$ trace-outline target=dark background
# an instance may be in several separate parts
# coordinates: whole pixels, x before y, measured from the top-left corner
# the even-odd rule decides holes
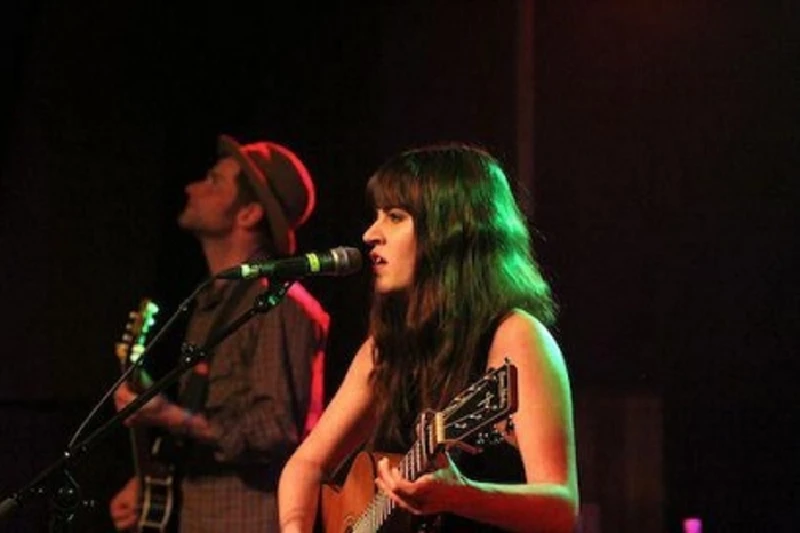
[[[358,244],[369,215],[362,199],[366,178],[387,156],[410,146],[449,138],[477,142],[493,150],[525,185],[538,255],[562,307],[557,334],[570,366],[575,393],[656,397],[661,456],[659,520],[646,531],[679,531],[682,516],[700,515],[709,531],[796,531],[794,358],[800,321],[796,283],[798,183],[790,177],[798,164],[798,12],[791,2],[718,7],[712,2],[653,3],[615,1],[600,3],[477,1],[390,2],[358,8],[347,3],[196,3],[180,8],[159,3],[53,2],[28,0],[3,6],[0,18],[5,94],[0,101],[0,238],[4,304],[0,380],[0,494],[18,489],[57,457],[83,417],[119,373],[112,347],[122,332],[127,313],[146,294],[159,296],[165,318],[204,276],[204,263],[195,242],[174,227],[186,183],[201,176],[214,159],[216,134],[229,133],[245,142],[267,137],[296,149],[316,177],[319,208],[298,236],[303,250]],[[336,386],[364,330],[368,279],[359,277],[309,280],[309,286],[328,308],[334,321],[328,370],[329,392]],[[81,513],[80,531],[108,531],[105,504],[130,471],[124,431],[114,432],[73,469],[86,497],[98,500],[97,509]],[[46,498],[33,498],[4,526],[10,531],[45,531]],[[584,499],[599,501],[618,491],[613,471],[604,480],[585,475]],[[639,471],[629,478],[645,480],[654,472]],[[606,508],[603,525],[618,523]]]

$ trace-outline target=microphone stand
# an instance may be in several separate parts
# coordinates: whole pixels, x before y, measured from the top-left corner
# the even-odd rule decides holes
[[[258,295],[250,309],[209,337],[204,345],[199,347],[190,343],[184,343],[181,348],[181,356],[178,364],[87,437],[76,443],[71,442],[63,453],[62,457],[43,470],[21,489],[0,501],[0,523],[32,496],[41,496],[51,492],[51,504],[52,514],[49,526],[50,533],[71,533],[78,508],[82,506],[89,507],[93,505],[82,500],[80,488],[69,470],[107,435],[151,399],[174,383],[186,372],[199,363],[222,341],[257,314],[267,312],[277,305],[295,281],[284,281]],[[174,320],[178,314],[187,311],[186,303],[192,300],[214,278],[210,278],[197,288],[161,330],[158,337]],[[156,338],[144,351],[139,362],[143,360]],[[60,474],[61,479],[55,483],[54,479]],[[112,391],[119,385],[115,384]]]

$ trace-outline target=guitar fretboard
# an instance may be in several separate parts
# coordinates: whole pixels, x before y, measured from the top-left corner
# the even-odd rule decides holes
[[[365,511],[353,525],[351,533],[374,533],[386,522],[396,507],[396,503],[383,493],[379,493],[373,499]],[[398,468],[405,478],[413,481],[426,471],[429,462],[422,444],[418,439],[398,464]]]

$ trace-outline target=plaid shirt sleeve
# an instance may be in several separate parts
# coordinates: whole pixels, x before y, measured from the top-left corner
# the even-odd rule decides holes
[[[303,289],[299,286],[292,288],[281,303],[272,310],[254,317],[238,332],[219,346],[211,367],[206,414],[220,434],[214,454],[216,460],[225,463],[262,463],[285,460],[302,438],[309,406],[312,401],[312,369],[320,366],[313,363],[323,354],[327,328],[327,314],[315,314],[298,296]],[[252,304],[252,299],[245,298],[244,308]]]

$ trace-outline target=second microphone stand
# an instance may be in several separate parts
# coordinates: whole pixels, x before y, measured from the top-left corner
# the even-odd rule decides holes
[[[51,513],[49,532],[54,533],[65,533],[72,532],[77,510],[84,504],[79,486],[70,472],[70,468],[86,455],[97,443],[150,400],[173,384],[187,371],[204,360],[217,345],[257,314],[267,312],[276,306],[283,298],[294,281],[284,281],[258,295],[250,309],[225,326],[212,333],[202,347],[186,342],[181,349],[181,356],[177,365],[135,398],[132,402],[122,409],[88,436],[65,450],[62,457],[40,472],[34,479],[21,489],[0,501],[0,523],[32,496],[39,496],[50,493],[51,497]],[[202,284],[188,300],[192,299],[206,284]],[[142,359],[149,350],[149,346],[142,355]],[[187,308],[184,304],[178,312]],[[59,474],[61,479],[55,481]]]

